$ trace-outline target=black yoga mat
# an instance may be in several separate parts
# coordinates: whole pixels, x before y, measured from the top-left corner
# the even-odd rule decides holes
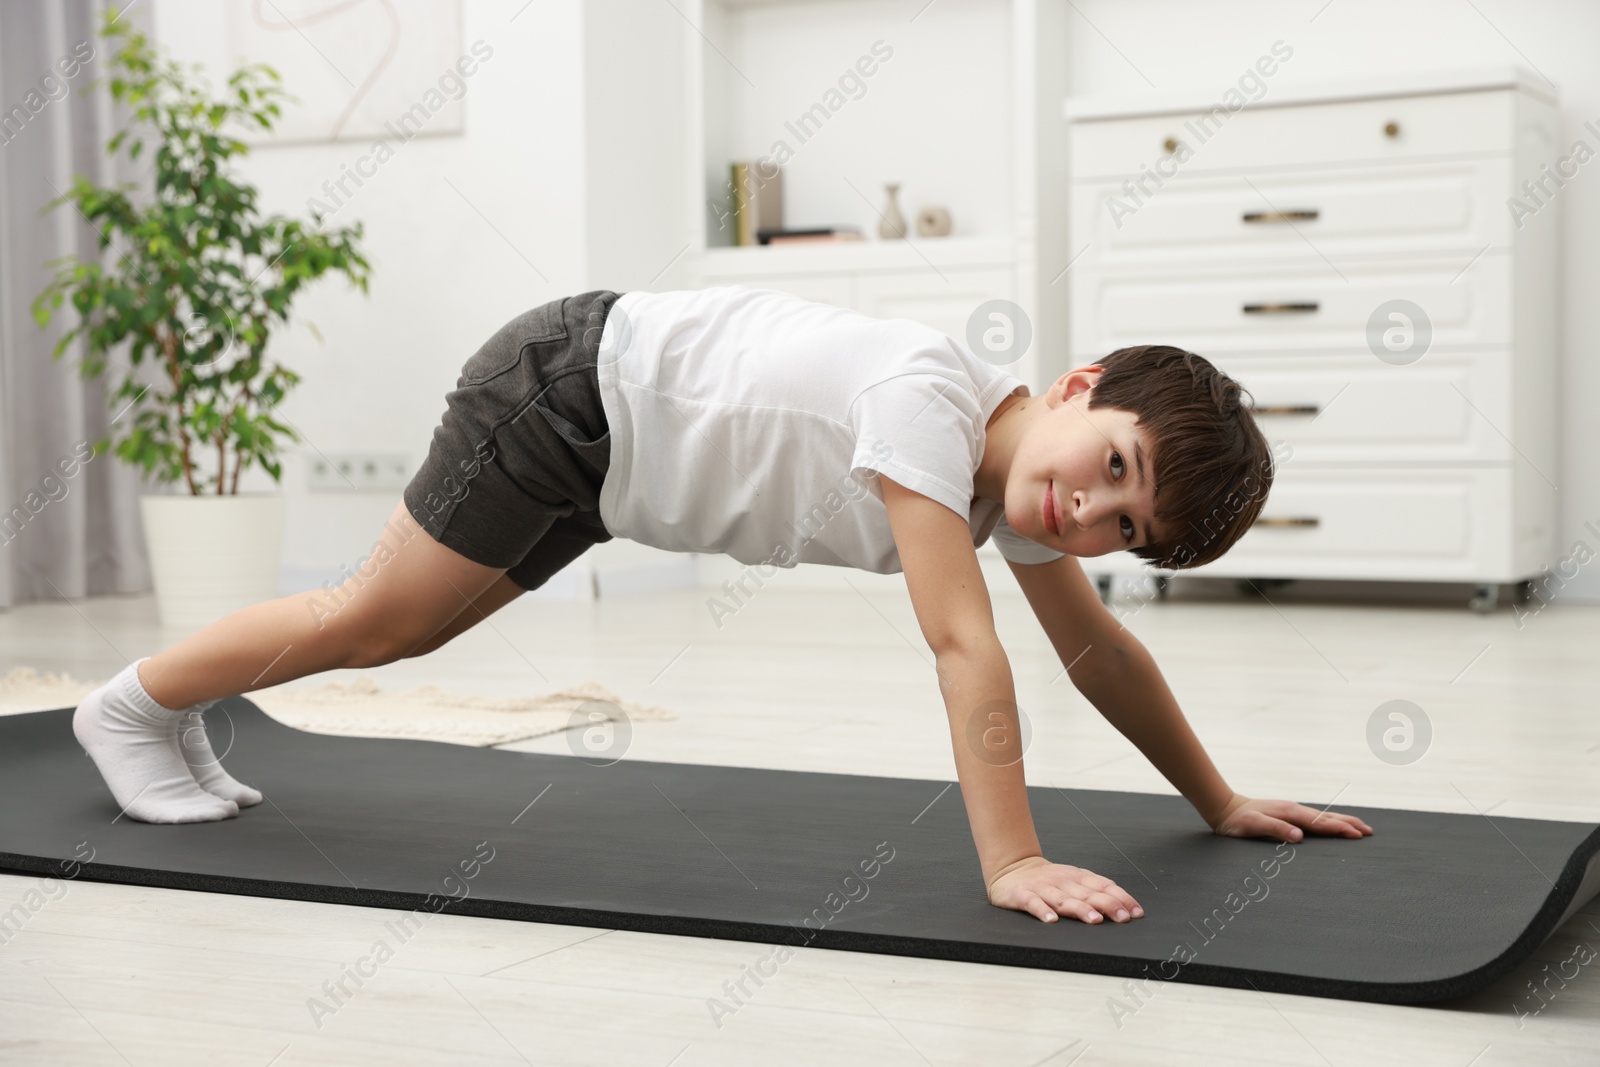
[[[207,711],[208,732],[230,771],[269,798],[232,820],[196,825],[146,825],[124,817],[70,730],[71,709],[0,717],[0,867],[15,871],[142,885],[527,920],[1034,967],[1387,1002],[1428,1002],[1473,993],[1511,970],[1596,892],[1600,825],[1343,806],[1376,828],[1365,840],[1309,837],[1295,845],[1216,837],[1179,796],[1030,787],[1030,802],[1046,856],[1110,876],[1142,902],[1147,917],[1125,924],[1044,923],[988,904],[959,790],[950,782],[529,754],[430,742],[318,736],[277,723],[241,696]]]

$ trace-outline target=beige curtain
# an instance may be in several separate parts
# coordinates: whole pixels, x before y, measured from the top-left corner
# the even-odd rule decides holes
[[[108,409],[102,382],[82,379],[75,368],[82,348],[53,361],[50,354],[58,338],[76,322],[76,312],[65,302],[46,331],[31,317],[31,302],[50,280],[49,262],[70,252],[88,260],[97,255],[97,232],[69,203],[42,215],[40,207],[67,189],[74,172],[103,184],[142,180],[137,167],[107,156],[103,147],[117,126],[112,103],[103,83],[109,46],[97,34],[103,0],[0,0],[0,609],[24,602],[145,591],[151,584],[138,510],[139,472],[109,454],[82,461],[90,444],[104,436],[117,412]],[[150,4],[136,4],[123,15],[150,34]]]

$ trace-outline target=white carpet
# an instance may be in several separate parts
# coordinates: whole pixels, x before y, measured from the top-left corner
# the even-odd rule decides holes
[[[672,721],[677,715],[663,708],[626,701],[596,683],[584,683],[539,696],[497,698],[451,693],[432,686],[399,692],[385,692],[368,676],[359,676],[350,683],[329,683],[313,688],[269,687],[249,693],[246,697],[279,722],[310,732],[353,736],[415,738],[486,747],[536,737],[603,720]],[[80,681],[69,675],[18,667],[0,677],[0,715],[73,706],[104,681]]]

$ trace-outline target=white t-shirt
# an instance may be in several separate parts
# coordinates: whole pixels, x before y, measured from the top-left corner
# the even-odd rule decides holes
[[[984,449],[986,421],[1008,394],[1029,392],[1026,384],[935,329],[907,320],[883,320],[774,291],[730,286],[688,291],[624,293],[611,307],[600,341],[598,382],[611,436],[611,456],[599,499],[601,521],[613,535],[671,551],[727,554],[740,562],[791,567],[800,562],[847,566],[884,574],[902,571],[878,476],[879,472],[967,518],[976,547],[992,536],[1004,558],[1025,563],[1049,562],[1063,554],[1012,532],[999,502],[975,499],[974,476]]]

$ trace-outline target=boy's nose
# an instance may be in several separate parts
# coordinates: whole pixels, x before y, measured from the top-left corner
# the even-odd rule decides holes
[[[1098,501],[1091,502],[1086,491],[1075,491],[1072,495],[1073,506],[1068,515],[1068,521],[1075,521],[1085,527],[1092,527],[1098,517],[1100,509]]]
[[[1107,520],[1118,513],[1120,505],[1114,494],[1099,492],[1092,495],[1081,492],[1074,494],[1074,512],[1068,514],[1068,523],[1075,519],[1085,530],[1098,532],[1101,528],[1116,530],[1118,523],[1113,519],[1108,525]]]

